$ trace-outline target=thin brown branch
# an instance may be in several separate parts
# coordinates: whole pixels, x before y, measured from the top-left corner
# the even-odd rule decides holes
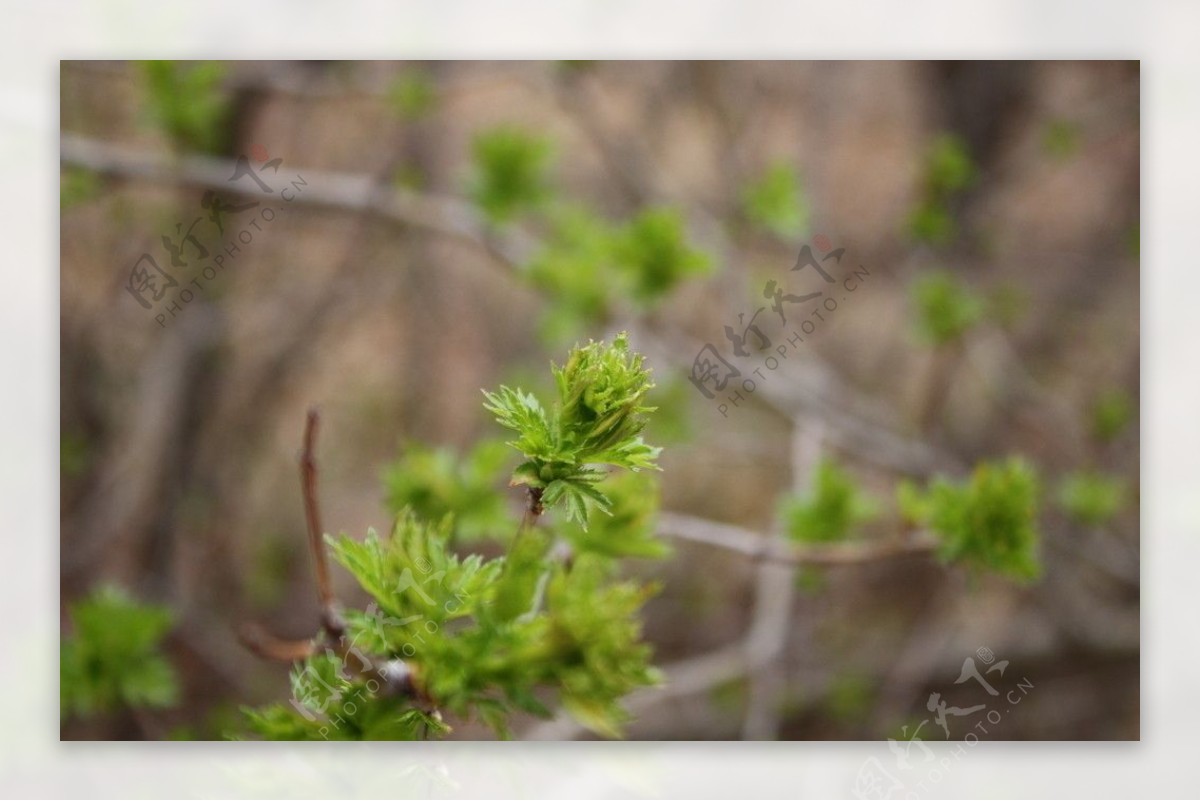
[[[262,658],[274,661],[291,662],[300,661],[312,655],[315,651],[314,641],[310,640],[286,640],[276,637],[256,623],[248,622],[240,626],[237,633],[239,642],[254,654]]]
[[[345,625],[338,610],[330,576],[327,551],[323,537],[324,533],[321,521],[317,487],[317,470],[315,458],[315,442],[319,424],[319,413],[315,408],[309,410],[307,415],[303,449],[300,458],[300,469],[309,544],[315,570],[319,600],[321,607],[321,625],[334,641],[342,639],[345,632]]]

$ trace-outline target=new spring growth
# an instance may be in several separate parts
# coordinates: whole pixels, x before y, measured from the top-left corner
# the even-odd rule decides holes
[[[608,510],[610,500],[594,486],[605,476],[603,465],[629,469],[658,469],[655,460],[661,449],[646,444],[641,436],[652,408],[643,405],[647,392],[654,386],[640,354],[630,352],[627,335],[621,332],[611,344],[602,341],[574,347],[563,367],[553,366],[558,399],[549,413],[533,395],[504,386],[494,393],[485,392],[485,407],[495,415],[497,422],[520,435],[510,445],[525,455],[526,460],[515,469],[512,483],[540,492],[541,503],[548,507],[562,500],[568,516],[586,526],[589,507]]]

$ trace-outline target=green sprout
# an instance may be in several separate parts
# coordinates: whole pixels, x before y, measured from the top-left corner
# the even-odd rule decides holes
[[[503,500],[494,487],[494,477],[510,458],[508,448],[500,441],[484,441],[460,457],[448,448],[434,449],[419,445],[409,446],[401,458],[386,469],[384,476],[387,509],[395,516],[407,507],[423,519],[439,520],[449,514],[453,514],[453,536],[458,539],[471,540],[487,536],[496,537],[508,522]]]
[[[61,712],[64,717],[75,715],[84,717],[126,709],[170,707],[177,702],[179,692],[178,680],[172,666],[161,653],[162,640],[172,626],[173,616],[167,608],[138,602],[116,586],[103,586],[69,608],[73,632],[62,640],[60,655]]]
[[[977,171],[965,143],[960,137],[950,134],[943,134],[936,139],[927,153],[924,166],[924,177],[921,195],[916,207],[909,220],[910,235],[918,241],[936,245],[946,244],[954,238],[956,225],[950,209],[952,200],[977,180]]]
[[[795,541],[803,543],[828,543],[847,539],[856,527],[873,519],[878,513],[878,505],[863,495],[851,476],[830,459],[824,459],[817,466],[810,489],[803,494],[788,496],[782,502],[780,512],[786,533]]]
[[[642,212],[619,231],[614,244],[614,256],[619,270],[624,273],[634,298],[643,303],[652,303],[669,292],[684,279],[696,275],[707,273],[711,267],[708,257],[702,252],[692,248],[687,241],[684,221],[678,211],[666,208],[654,208]]]
[[[748,220],[782,238],[801,238],[807,233],[809,213],[800,181],[795,170],[786,164],[776,164],[764,172],[759,178],[748,185],[743,192],[742,199],[743,212]]]
[[[568,517],[586,527],[589,508],[609,509],[609,500],[596,486],[607,474],[599,467],[605,465],[633,470],[657,468],[655,461],[660,449],[646,444],[641,436],[651,409],[642,403],[653,384],[640,356],[630,351],[626,334],[621,333],[610,343],[594,342],[573,349],[563,367],[553,367],[558,399],[548,411],[535,396],[503,385],[494,393],[485,391],[485,408],[494,414],[498,423],[520,435],[509,444],[527,458],[514,470],[513,483],[528,486],[544,506],[565,505]]]
[[[622,298],[631,298],[643,308],[651,308],[686,279],[710,272],[712,264],[707,254],[688,243],[685,221],[676,209],[654,208],[644,210],[623,225],[612,224],[587,209],[575,206],[554,209],[549,216],[550,231],[544,246],[532,259],[526,272],[532,283],[552,300],[540,327],[549,342],[576,336],[581,326],[603,322],[609,317]]]
[[[1091,429],[1093,436],[1101,442],[1111,442],[1126,428],[1136,415],[1136,407],[1129,394],[1121,390],[1113,389],[1101,393],[1096,399],[1092,408]]]
[[[1046,125],[1042,139],[1043,147],[1048,154],[1057,159],[1064,160],[1077,152],[1080,140],[1080,133],[1077,125],[1069,121],[1057,118]]]
[[[434,85],[428,74],[421,70],[404,71],[393,80],[388,90],[388,100],[391,106],[402,119],[413,121],[426,117],[434,108],[437,102],[437,93]]]
[[[981,320],[986,307],[982,299],[965,284],[949,272],[937,271],[924,274],[915,280],[910,287],[911,301],[915,308],[917,332],[923,339],[935,345],[943,345],[960,339],[971,328]]]
[[[969,480],[960,484],[938,478],[924,494],[910,483],[902,483],[897,489],[897,498],[903,517],[913,524],[927,525],[940,540],[939,554],[945,561],[959,560],[976,567],[986,568],[1020,580],[1037,578],[1041,569],[1037,553],[1039,538],[1037,526],[1038,482],[1035,473],[1024,461],[1014,458],[1002,463],[986,463],[977,467]]]
[[[1089,471],[1082,471],[1068,474],[1059,485],[1057,500],[1060,508],[1073,520],[1080,525],[1097,526],[1107,523],[1124,508],[1126,497],[1126,486],[1124,481],[1117,477]]]
[[[474,172],[470,187],[470,195],[491,222],[498,224],[510,222],[520,213],[538,208],[552,194],[548,175],[551,159],[551,147],[547,140],[530,135],[516,128],[501,127],[479,134],[473,141]]]
[[[212,153],[220,150],[230,107],[227,95],[221,88],[226,68],[218,62],[145,61],[140,64],[148,89],[147,105],[150,115],[178,149]]]

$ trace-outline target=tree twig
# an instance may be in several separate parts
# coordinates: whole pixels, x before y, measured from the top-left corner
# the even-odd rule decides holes
[[[756,594],[751,626],[745,642],[747,663],[760,666],[747,672],[750,678],[747,706],[742,731],[743,740],[773,740],[778,738],[782,697],[787,685],[783,662],[787,646],[795,592],[797,564],[763,560],[757,569]],[[799,492],[809,480],[820,457],[822,436],[820,422],[795,419],[793,423],[791,456],[792,472],[791,488]],[[784,541],[785,533],[781,527],[777,527],[772,533],[771,543]]]
[[[773,561],[785,564],[836,565],[848,565],[913,555],[924,555],[932,552],[937,544],[933,536],[925,531],[906,537],[867,542],[843,543],[827,545],[796,546],[766,537],[757,532],[736,526],[676,513],[664,512],[659,515],[659,533],[670,538],[713,546],[741,553],[757,561]]]
[[[319,412],[314,408],[308,411],[307,415],[303,449],[299,461],[309,544],[315,569],[319,601],[321,605],[321,625],[332,640],[339,640],[345,635],[345,624],[338,610],[329,572],[328,557],[323,537],[317,490],[317,469],[314,455],[316,437],[319,425]]]

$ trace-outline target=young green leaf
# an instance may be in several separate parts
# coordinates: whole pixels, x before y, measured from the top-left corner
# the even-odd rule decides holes
[[[492,223],[501,224],[509,222],[520,213],[537,208],[550,196],[549,170],[551,158],[551,147],[547,140],[528,134],[515,128],[501,127],[482,133],[475,138],[472,147],[474,171],[470,186],[471,197]]]
[[[103,586],[70,607],[73,632],[63,638],[60,653],[61,714],[87,716],[121,709],[170,707],[176,702],[179,690],[175,671],[161,652],[161,642],[172,625],[173,615],[164,607],[140,603],[116,586]]]
[[[909,513],[916,512],[941,540],[939,552],[945,560],[959,560],[1023,580],[1036,579],[1041,569],[1037,553],[1039,537],[1037,526],[1038,482],[1035,473],[1024,461],[1014,458],[1002,463],[979,465],[966,483],[957,484],[937,478],[919,504],[909,503]]]
[[[843,540],[851,535],[855,527],[872,519],[877,515],[879,506],[861,493],[850,475],[831,460],[825,459],[817,465],[811,486],[806,493],[785,498],[780,510],[788,536],[801,543],[825,543]]]

